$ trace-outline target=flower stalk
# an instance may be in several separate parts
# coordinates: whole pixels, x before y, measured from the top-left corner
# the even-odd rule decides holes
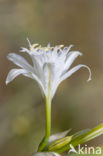
[[[51,127],[51,100],[49,96],[48,99],[47,97],[45,101],[46,103],[46,137],[49,138],[50,137]]]
[[[38,148],[38,151],[42,151],[47,145],[49,143],[49,139],[51,132],[51,74],[50,69],[48,64],[49,81],[48,84],[48,96],[46,97],[45,95],[45,99],[46,113],[46,125],[45,129],[46,131],[44,139],[43,139]]]

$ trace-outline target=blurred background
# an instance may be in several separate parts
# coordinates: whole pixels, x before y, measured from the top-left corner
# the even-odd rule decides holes
[[[53,46],[60,44],[67,46],[70,44],[74,44],[73,50],[78,50],[82,52],[84,56],[77,58],[73,66],[80,63],[88,65],[92,71],[92,80],[87,84],[88,75],[88,71],[83,69],[80,70],[67,80],[62,83],[58,89],[52,104],[52,133],[60,132],[72,128],[71,134],[85,128],[92,128],[103,122],[103,0],[39,0],[0,0],[0,156],[30,156],[33,151],[35,150],[45,133],[45,107],[43,98],[37,84],[32,80],[22,76],[17,78],[7,86],[5,84],[5,80],[8,73],[11,68],[16,67],[12,63],[8,61],[6,57],[8,53],[13,52],[19,53],[20,48],[21,46],[28,47],[26,39],[28,36],[32,44],[33,43],[38,43],[45,47],[49,42]],[[98,138],[88,143],[95,146],[103,144],[103,137],[98,137]]]

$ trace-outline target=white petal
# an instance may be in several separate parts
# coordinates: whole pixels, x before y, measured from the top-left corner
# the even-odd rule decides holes
[[[8,60],[12,61],[12,62],[20,67],[25,69],[29,71],[33,71],[33,69],[31,65],[21,56],[14,53],[10,53],[9,55],[8,53],[8,57],[7,55]]]
[[[39,52],[35,49],[33,47],[32,51],[30,48],[30,50],[24,47],[21,47],[20,53],[21,52],[25,52],[29,54],[31,56],[37,56],[38,54],[38,56],[44,53],[42,52],[44,51]],[[40,51],[40,50],[39,49],[39,51]]]
[[[81,65],[78,65],[74,67],[63,75],[55,85],[55,86],[52,92],[52,99],[60,83],[69,77],[78,70],[83,67],[88,69],[89,73],[89,77],[87,81],[90,81],[91,79],[91,71],[89,67],[85,65],[79,64]]]
[[[72,44],[67,47],[64,47],[63,52],[65,52],[67,54],[73,46]]]
[[[64,71],[67,71],[70,67],[74,61],[77,57],[82,55],[83,54],[78,51],[71,51],[73,52],[69,52],[67,56],[66,61],[64,67]]]
[[[51,73],[50,68],[48,63],[46,63],[43,65],[44,77],[45,83],[44,81],[45,85],[45,88],[47,88],[47,93],[48,91],[49,77],[50,79],[51,75],[50,71]]]
[[[9,72],[7,77],[6,80],[6,84],[7,84],[13,80],[18,76],[21,74],[27,74],[27,71],[23,69],[11,69],[13,70],[9,70],[11,71]]]
[[[89,67],[85,65],[79,64],[81,65],[78,65],[74,67],[62,76],[60,80],[60,83],[64,80],[68,78],[69,77],[78,70],[82,67],[87,68],[89,72],[89,77],[87,81],[90,81],[91,79],[91,71]]]
[[[45,90],[43,82],[42,84],[42,79],[38,78],[34,73],[32,73],[33,79],[35,79],[37,82],[41,90],[43,95],[45,94],[46,96],[46,91]]]
[[[36,80],[41,89],[44,94],[45,94],[44,86],[43,85],[39,79],[34,73],[30,73],[24,69],[11,69],[13,70],[9,70],[11,71],[9,72],[7,77],[6,80],[6,85],[13,80],[18,76],[21,74],[23,74],[25,76],[33,79]]]
[[[24,47],[21,47],[20,53],[21,52],[25,52],[30,53],[30,50]]]

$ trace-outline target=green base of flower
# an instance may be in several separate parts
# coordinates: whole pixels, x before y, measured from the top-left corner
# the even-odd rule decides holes
[[[37,152],[39,152],[43,151],[46,147],[49,141],[49,138],[46,138],[44,137],[39,146]]]

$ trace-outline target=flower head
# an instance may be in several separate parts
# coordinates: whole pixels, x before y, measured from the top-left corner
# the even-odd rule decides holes
[[[40,45],[36,44],[31,45],[30,41],[28,39],[29,45],[29,49],[25,48],[23,48],[22,47],[21,52],[25,52],[28,53],[32,60],[33,65],[31,65],[21,56],[14,53],[11,53],[8,55],[8,59],[21,68],[19,69],[11,69],[9,73],[6,80],[6,84],[7,84],[13,80],[15,78],[21,74],[28,77],[33,79],[36,80],[40,87],[43,93],[46,97],[47,97],[49,93],[52,100],[53,97],[58,87],[61,82],[69,77],[78,70],[82,67],[87,68],[89,72],[89,77],[88,81],[91,80],[91,72],[89,67],[85,65],[81,64],[78,65],[70,69],[71,66],[74,61],[77,57],[83,55],[78,51],[70,51],[72,45],[65,47],[62,45],[51,47],[49,43],[47,46],[48,47],[41,47]]]

